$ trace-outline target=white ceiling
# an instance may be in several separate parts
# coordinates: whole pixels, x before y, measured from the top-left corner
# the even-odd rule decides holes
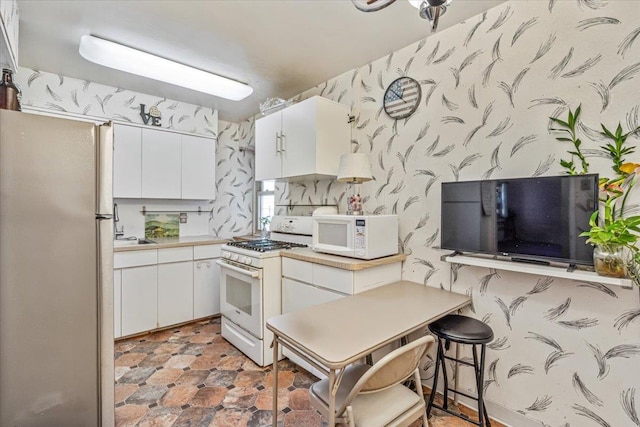
[[[220,119],[236,122],[247,118],[259,112],[258,105],[268,97],[289,98],[344,72],[366,64],[430,35],[429,23],[418,16],[418,11],[405,0],[398,0],[383,10],[367,13],[357,10],[349,0],[255,0],[161,1],[118,0],[108,1],[82,0],[62,1],[18,0],[20,16],[20,65],[26,67],[219,109]],[[247,83],[254,88],[253,94],[242,101],[229,101],[186,89],[102,67],[88,62],[78,54],[79,39],[83,34],[90,34]],[[440,22],[439,31],[501,3],[506,0],[454,0]]]

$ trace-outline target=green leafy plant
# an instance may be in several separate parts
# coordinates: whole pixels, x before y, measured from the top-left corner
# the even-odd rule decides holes
[[[635,147],[627,145],[627,140],[629,136],[637,134],[640,128],[624,133],[619,122],[614,133],[601,123],[602,136],[610,141],[600,147],[601,151],[613,162],[612,169],[615,174],[613,178],[600,177],[599,182],[601,193],[599,198],[600,208],[591,215],[589,224],[591,228],[579,235],[588,238],[586,243],[601,247],[606,252],[610,254],[616,253],[618,248],[623,248],[627,250],[627,260],[616,260],[609,257],[605,262],[609,270],[624,269],[625,265],[628,274],[633,280],[636,285],[640,286],[640,250],[636,245],[640,237],[640,216],[631,216],[625,217],[625,204],[630,193],[635,184],[637,175],[640,170],[640,164],[625,162],[625,156],[635,152]],[[588,173],[589,165],[580,149],[582,143],[577,135],[576,128],[581,110],[580,105],[574,112],[569,109],[568,117],[566,121],[556,118],[549,118],[560,127],[551,129],[562,134],[555,138],[560,141],[573,143],[575,149],[567,152],[572,155],[571,161],[561,160],[560,164],[571,175]],[[582,171],[578,171],[574,163],[575,155],[580,160]]]
[[[555,137],[559,141],[572,142],[575,150],[567,152],[571,155],[571,160],[560,160],[560,165],[567,169],[569,174],[574,175],[588,173],[589,164],[586,159],[580,148],[582,143],[580,139],[577,135],[576,128],[581,110],[581,106],[578,106],[574,114],[570,108],[567,121],[552,117],[549,119],[560,127],[551,128],[551,130],[562,133],[563,136]],[[582,170],[580,173],[576,168],[574,161],[574,156],[577,156],[581,164]]]
[[[615,246],[623,246],[627,247],[632,246],[636,251],[635,243],[638,241],[639,235],[634,233],[640,233],[640,216],[632,216],[625,218],[621,218],[613,219],[612,210],[613,198],[605,204],[603,221],[598,221],[600,212],[597,211],[592,214],[589,223],[591,229],[580,234],[583,237],[588,237],[587,243],[603,246],[613,252]]]
[[[624,163],[624,156],[632,153],[635,151],[635,147],[624,146],[629,135],[635,134],[636,130],[624,134],[621,125],[619,123],[616,129],[615,134],[610,131],[603,125],[601,125],[604,135],[613,141],[600,148],[608,154],[613,163],[612,169],[619,176],[626,176],[629,175],[620,169]]]

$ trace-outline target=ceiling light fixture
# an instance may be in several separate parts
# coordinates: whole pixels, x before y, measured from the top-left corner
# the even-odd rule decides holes
[[[419,15],[424,19],[426,19],[432,22],[432,32],[436,32],[439,21],[439,17],[445,13],[449,4],[450,4],[451,0],[408,0],[411,5],[419,10]]]
[[[410,4],[419,10],[419,15],[424,19],[426,19],[432,22],[432,32],[436,31],[440,16],[444,14],[452,0],[408,0]],[[352,0],[352,2],[357,9],[366,12],[372,12],[380,10],[395,2],[395,0]]]
[[[176,85],[197,91],[236,101],[242,100],[251,94],[253,90],[249,85],[185,65],[125,46],[89,35],[83,35],[81,39],[79,49],[80,55],[91,62],[111,68]]]

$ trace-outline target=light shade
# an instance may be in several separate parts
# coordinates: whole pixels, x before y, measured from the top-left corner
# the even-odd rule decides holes
[[[244,99],[252,93],[253,89],[246,84],[194,68],[109,41],[84,34],[81,38],[79,49],[80,55],[92,62],[111,68],[176,85],[212,95],[236,101]]]
[[[351,153],[342,155],[340,159],[340,164],[338,174],[337,181],[342,182],[360,183],[372,180],[371,166],[367,155],[363,153]]]

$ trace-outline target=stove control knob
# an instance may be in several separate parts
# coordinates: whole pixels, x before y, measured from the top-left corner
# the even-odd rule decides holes
[[[231,256],[231,254],[230,253],[225,251],[225,253],[224,251],[222,255],[224,259],[225,258],[229,259]]]
[[[239,257],[239,255],[237,254],[231,254],[231,259],[234,261],[238,261]]]
[[[244,263],[248,265],[252,265],[253,260],[249,257],[246,257],[244,261]]]

